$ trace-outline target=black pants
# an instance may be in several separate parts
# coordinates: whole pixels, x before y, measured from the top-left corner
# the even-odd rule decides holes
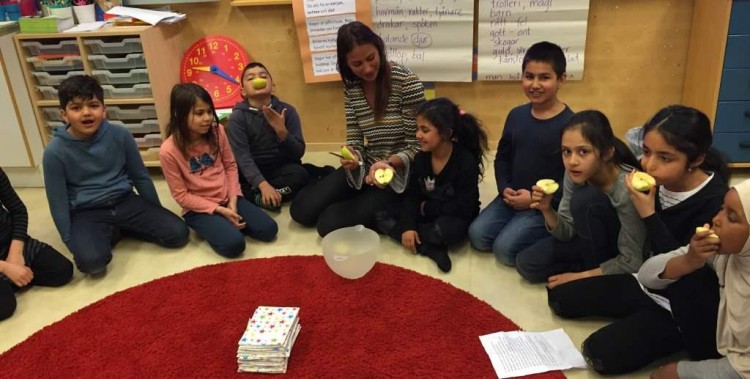
[[[72,263],[52,247],[45,244],[33,257],[30,261],[26,259],[25,265],[30,268],[34,274],[34,278],[26,288],[36,285],[54,287],[61,286],[67,283],[71,280],[73,272],[73,267]],[[14,312],[16,308],[16,303],[15,292],[20,289],[7,278],[0,274],[0,321],[9,318]],[[6,256],[1,259],[5,260]]]
[[[576,236],[570,241],[562,242],[550,236],[521,251],[516,260],[516,269],[522,277],[531,282],[546,282],[550,276],[567,272],[580,272],[598,267],[601,263],[618,255],[619,251],[617,245],[620,228],[620,224],[616,209],[611,204],[608,197],[598,189],[589,185],[578,189],[573,193],[570,205],[571,214],[576,232]]]
[[[461,218],[450,216],[440,216],[434,219],[430,219],[422,218],[417,221],[417,232],[422,244],[442,245],[448,246],[462,242],[467,238],[468,229],[470,222]],[[390,210],[376,212],[377,226],[380,232],[387,235],[401,245],[402,240],[402,235],[407,229],[399,222],[401,204],[395,204]]]
[[[659,306],[641,290],[636,279],[630,274],[609,275],[577,280],[548,290],[549,307],[558,315],[565,318],[574,318],[590,316],[617,318],[615,322],[595,332],[583,342],[582,350],[590,365],[600,374],[623,374],[637,370],[660,358],[685,350],[692,361],[719,358],[715,340],[717,312],[719,300],[718,280],[712,269],[705,267],[684,277],[658,293],[670,299],[672,313]]]
[[[394,192],[389,188],[381,189],[373,186],[363,185],[362,189],[358,190],[349,186],[346,179],[345,169],[340,168],[316,183],[302,190],[295,198],[290,207],[290,215],[294,221],[307,227],[316,226],[319,236],[324,236],[336,229],[361,224],[372,229],[376,229],[375,215],[376,211],[386,209],[389,205],[400,201],[402,197]]]
[[[261,167],[260,169],[268,183],[275,188],[281,193],[283,201],[291,200],[299,191],[307,185],[310,179],[310,175],[306,169],[299,163],[290,163],[275,167]],[[255,196],[257,189],[253,188],[250,184],[243,181],[241,184],[241,189],[245,198],[251,200]]]

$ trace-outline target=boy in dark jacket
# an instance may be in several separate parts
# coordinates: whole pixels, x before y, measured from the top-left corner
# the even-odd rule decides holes
[[[305,144],[302,132],[300,118],[294,107],[279,100],[273,93],[274,84],[271,76],[265,66],[258,62],[251,62],[244,68],[242,76],[242,93],[244,100],[235,104],[227,128],[228,137],[240,171],[239,179],[243,195],[257,205],[270,210],[279,210],[282,202],[290,199],[307,184],[311,176],[308,170],[316,167],[303,167],[301,159],[305,151]]]

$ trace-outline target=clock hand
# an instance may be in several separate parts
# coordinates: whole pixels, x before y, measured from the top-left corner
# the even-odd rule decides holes
[[[210,68],[210,72],[215,74],[235,84],[239,84],[239,82],[238,82],[228,74],[223,71],[216,65],[211,65]]]
[[[211,72],[211,68],[208,66],[193,66],[195,67],[191,67],[191,69],[199,71],[210,72]]]

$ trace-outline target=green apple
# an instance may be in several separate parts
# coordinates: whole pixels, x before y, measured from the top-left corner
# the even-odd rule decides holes
[[[645,192],[649,192],[655,184],[655,179],[647,173],[643,172],[635,172],[632,177],[631,183],[634,189],[638,191]]]
[[[341,155],[347,160],[351,160],[353,161],[357,159],[354,156],[346,146],[342,146],[341,149]]]
[[[696,229],[696,233],[705,232],[710,230],[704,227],[697,227]],[[718,239],[720,238],[715,234],[711,233],[713,234],[708,235],[709,238],[713,238]]]
[[[267,81],[265,78],[257,77],[251,80],[251,84],[253,89],[258,90],[264,89],[267,85]]]
[[[543,192],[548,195],[554,194],[559,188],[559,184],[554,181],[555,180],[549,179],[542,179],[536,182],[537,186],[541,187]]]
[[[376,170],[374,174],[374,178],[376,182],[383,186],[388,185],[393,178],[394,174],[394,171],[390,169],[386,168],[381,168]]]

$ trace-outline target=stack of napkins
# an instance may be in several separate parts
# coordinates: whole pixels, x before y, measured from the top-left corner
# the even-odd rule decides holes
[[[247,327],[239,342],[237,355],[239,372],[285,373],[292,347],[301,328],[298,317],[299,307],[278,307],[260,306],[255,311],[248,323]]]

